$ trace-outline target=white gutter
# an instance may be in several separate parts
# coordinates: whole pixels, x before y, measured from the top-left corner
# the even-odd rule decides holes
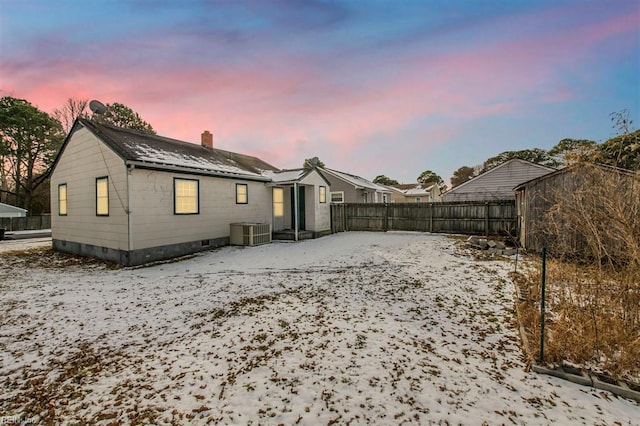
[[[128,237],[128,251],[133,251],[133,226],[131,216],[132,211],[131,204],[131,191],[130,180],[131,174],[135,166],[130,164],[127,168],[127,209],[126,211],[127,215]]]
[[[299,236],[298,237],[299,228],[299,202],[298,197],[299,199],[298,188],[298,184],[296,181],[294,184],[294,215],[295,227],[294,225],[295,240],[297,243]]]

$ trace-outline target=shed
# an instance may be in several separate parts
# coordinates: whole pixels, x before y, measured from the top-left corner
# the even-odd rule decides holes
[[[521,245],[529,251],[540,252],[545,245],[551,254],[575,257],[625,258],[628,253],[640,253],[640,172],[634,172],[609,166],[587,163],[578,163],[557,171],[523,183],[515,188],[517,202],[518,236]]]

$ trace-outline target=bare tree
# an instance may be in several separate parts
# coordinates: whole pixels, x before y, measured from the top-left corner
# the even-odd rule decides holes
[[[61,108],[54,109],[51,115],[60,122],[63,128],[64,132],[68,134],[75,121],[79,117],[88,118],[89,116],[87,111],[87,107],[89,102],[87,99],[80,99],[71,97],[65,102]]]

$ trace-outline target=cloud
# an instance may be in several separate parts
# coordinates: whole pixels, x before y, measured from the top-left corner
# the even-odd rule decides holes
[[[203,129],[213,130],[218,147],[259,155],[279,166],[297,166],[303,158],[317,155],[357,169],[354,158],[366,158],[366,167],[381,167],[393,154],[397,163],[416,162],[417,149],[424,153],[453,140],[482,117],[525,115],[538,105],[573,102],[591,96],[586,88],[604,77],[608,65],[599,54],[603,48],[610,57],[624,56],[637,45],[638,17],[625,8],[626,3],[617,10],[599,5],[578,3],[561,7],[507,6],[500,14],[480,8],[461,15],[455,6],[440,14],[422,8],[421,2],[392,10],[375,3],[365,12],[346,3],[284,1],[274,4],[258,2],[191,3],[187,9],[163,9],[163,16],[176,16],[160,25],[153,22],[153,9],[148,3],[130,6],[150,8],[142,26],[83,40],[82,35],[64,30],[28,38],[29,42],[2,58],[2,87],[50,112],[69,97],[96,98],[106,103],[121,102],[131,107],[166,136],[197,142]],[[394,152],[385,156],[385,148]]]

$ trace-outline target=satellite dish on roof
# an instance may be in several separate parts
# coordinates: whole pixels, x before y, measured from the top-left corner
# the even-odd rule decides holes
[[[89,107],[92,112],[99,115],[103,114],[106,112],[106,108],[104,104],[97,100],[91,100],[89,104]]]

